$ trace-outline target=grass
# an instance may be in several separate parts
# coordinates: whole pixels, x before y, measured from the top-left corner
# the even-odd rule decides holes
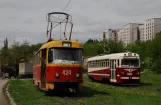
[[[84,77],[84,86],[80,93],[79,93],[77,97],[68,97],[66,96],[62,97],[52,96],[48,96],[43,92],[39,90],[34,86],[33,85],[31,80],[14,80],[10,82],[10,85],[9,90],[16,103],[19,105],[108,105],[156,105],[160,105],[161,101],[161,75],[156,74],[150,71],[147,72],[141,75],[141,85],[139,86],[115,86],[104,84],[94,82],[90,82],[87,78],[88,77]]]

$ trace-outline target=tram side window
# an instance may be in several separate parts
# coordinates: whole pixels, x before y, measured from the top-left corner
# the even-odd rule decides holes
[[[102,60],[102,67],[104,67],[104,60]]]
[[[35,55],[34,65],[35,64],[40,64],[40,58],[39,53]]]
[[[97,63],[98,63],[96,59],[95,63],[95,67],[97,67]]]
[[[97,67],[97,61],[95,61],[95,67]]]
[[[93,67],[92,64],[94,62],[90,61],[90,67]]]
[[[91,61],[91,67],[93,67],[93,61]]]
[[[100,62],[100,60],[98,60],[98,67],[101,67]]]
[[[93,60],[92,62],[92,67],[94,67],[94,63],[95,64]]]
[[[92,67],[89,65],[91,64],[89,60],[88,65],[88,67]]]
[[[99,67],[99,60],[96,60],[97,63],[96,67]]]
[[[53,62],[53,49],[49,49],[48,56],[48,61],[49,63]]]
[[[97,62],[93,61],[93,67],[95,67],[96,63]]]
[[[99,60],[97,60],[97,67],[99,67]]]
[[[93,61],[93,67],[95,67],[95,61]]]
[[[104,61],[104,67],[107,67],[107,64],[105,58]]]
[[[107,63],[105,62],[107,62],[105,58],[104,62],[104,66],[107,67]]]
[[[37,60],[37,64],[40,64],[40,53],[38,53],[37,58],[38,56]]]
[[[101,67],[103,67],[103,63],[101,59],[101,63],[100,61],[101,65]]]
[[[91,67],[88,65],[91,63],[87,62],[87,68]]]
[[[100,60],[100,67],[102,67],[102,60]]]
[[[87,63],[88,66],[87,66],[89,69],[90,65],[90,61],[88,62]]]
[[[109,67],[109,59],[106,59],[106,66]]]

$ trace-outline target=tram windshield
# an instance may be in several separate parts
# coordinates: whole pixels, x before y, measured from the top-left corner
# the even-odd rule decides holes
[[[71,64],[81,64],[82,62],[82,50],[80,49],[72,48],[68,49],[70,48],[52,48],[50,49],[49,50],[49,57],[48,59],[49,63],[55,63],[53,64],[58,63],[62,64],[60,63]]]
[[[129,66],[138,67],[139,65],[139,59],[122,59],[122,66]]]

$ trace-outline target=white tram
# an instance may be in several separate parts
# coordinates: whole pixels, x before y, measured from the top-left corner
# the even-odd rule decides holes
[[[89,79],[113,83],[126,84],[131,84],[135,85],[140,84],[140,58],[138,54],[129,52],[126,52],[122,53],[117,53],[105,55],[92,57],[87,59],[88,67],[88,75]]]

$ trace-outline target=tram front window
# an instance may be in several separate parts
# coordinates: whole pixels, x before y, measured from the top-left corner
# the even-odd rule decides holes
[[[68,49],[70,48],[62,48],[64,49],[60,48],[53,48],[49,49],[49,60],[48,58],[49,63],[68,63],[68,64],[72,63],[77,64],[81,64],[82,62],[82,50],[80,49],[76,49],[72,48]]]
[[[139,65],[139,60],[137,59],[123,59],[122,62],[122,66],[131,66],[138,67]]]

